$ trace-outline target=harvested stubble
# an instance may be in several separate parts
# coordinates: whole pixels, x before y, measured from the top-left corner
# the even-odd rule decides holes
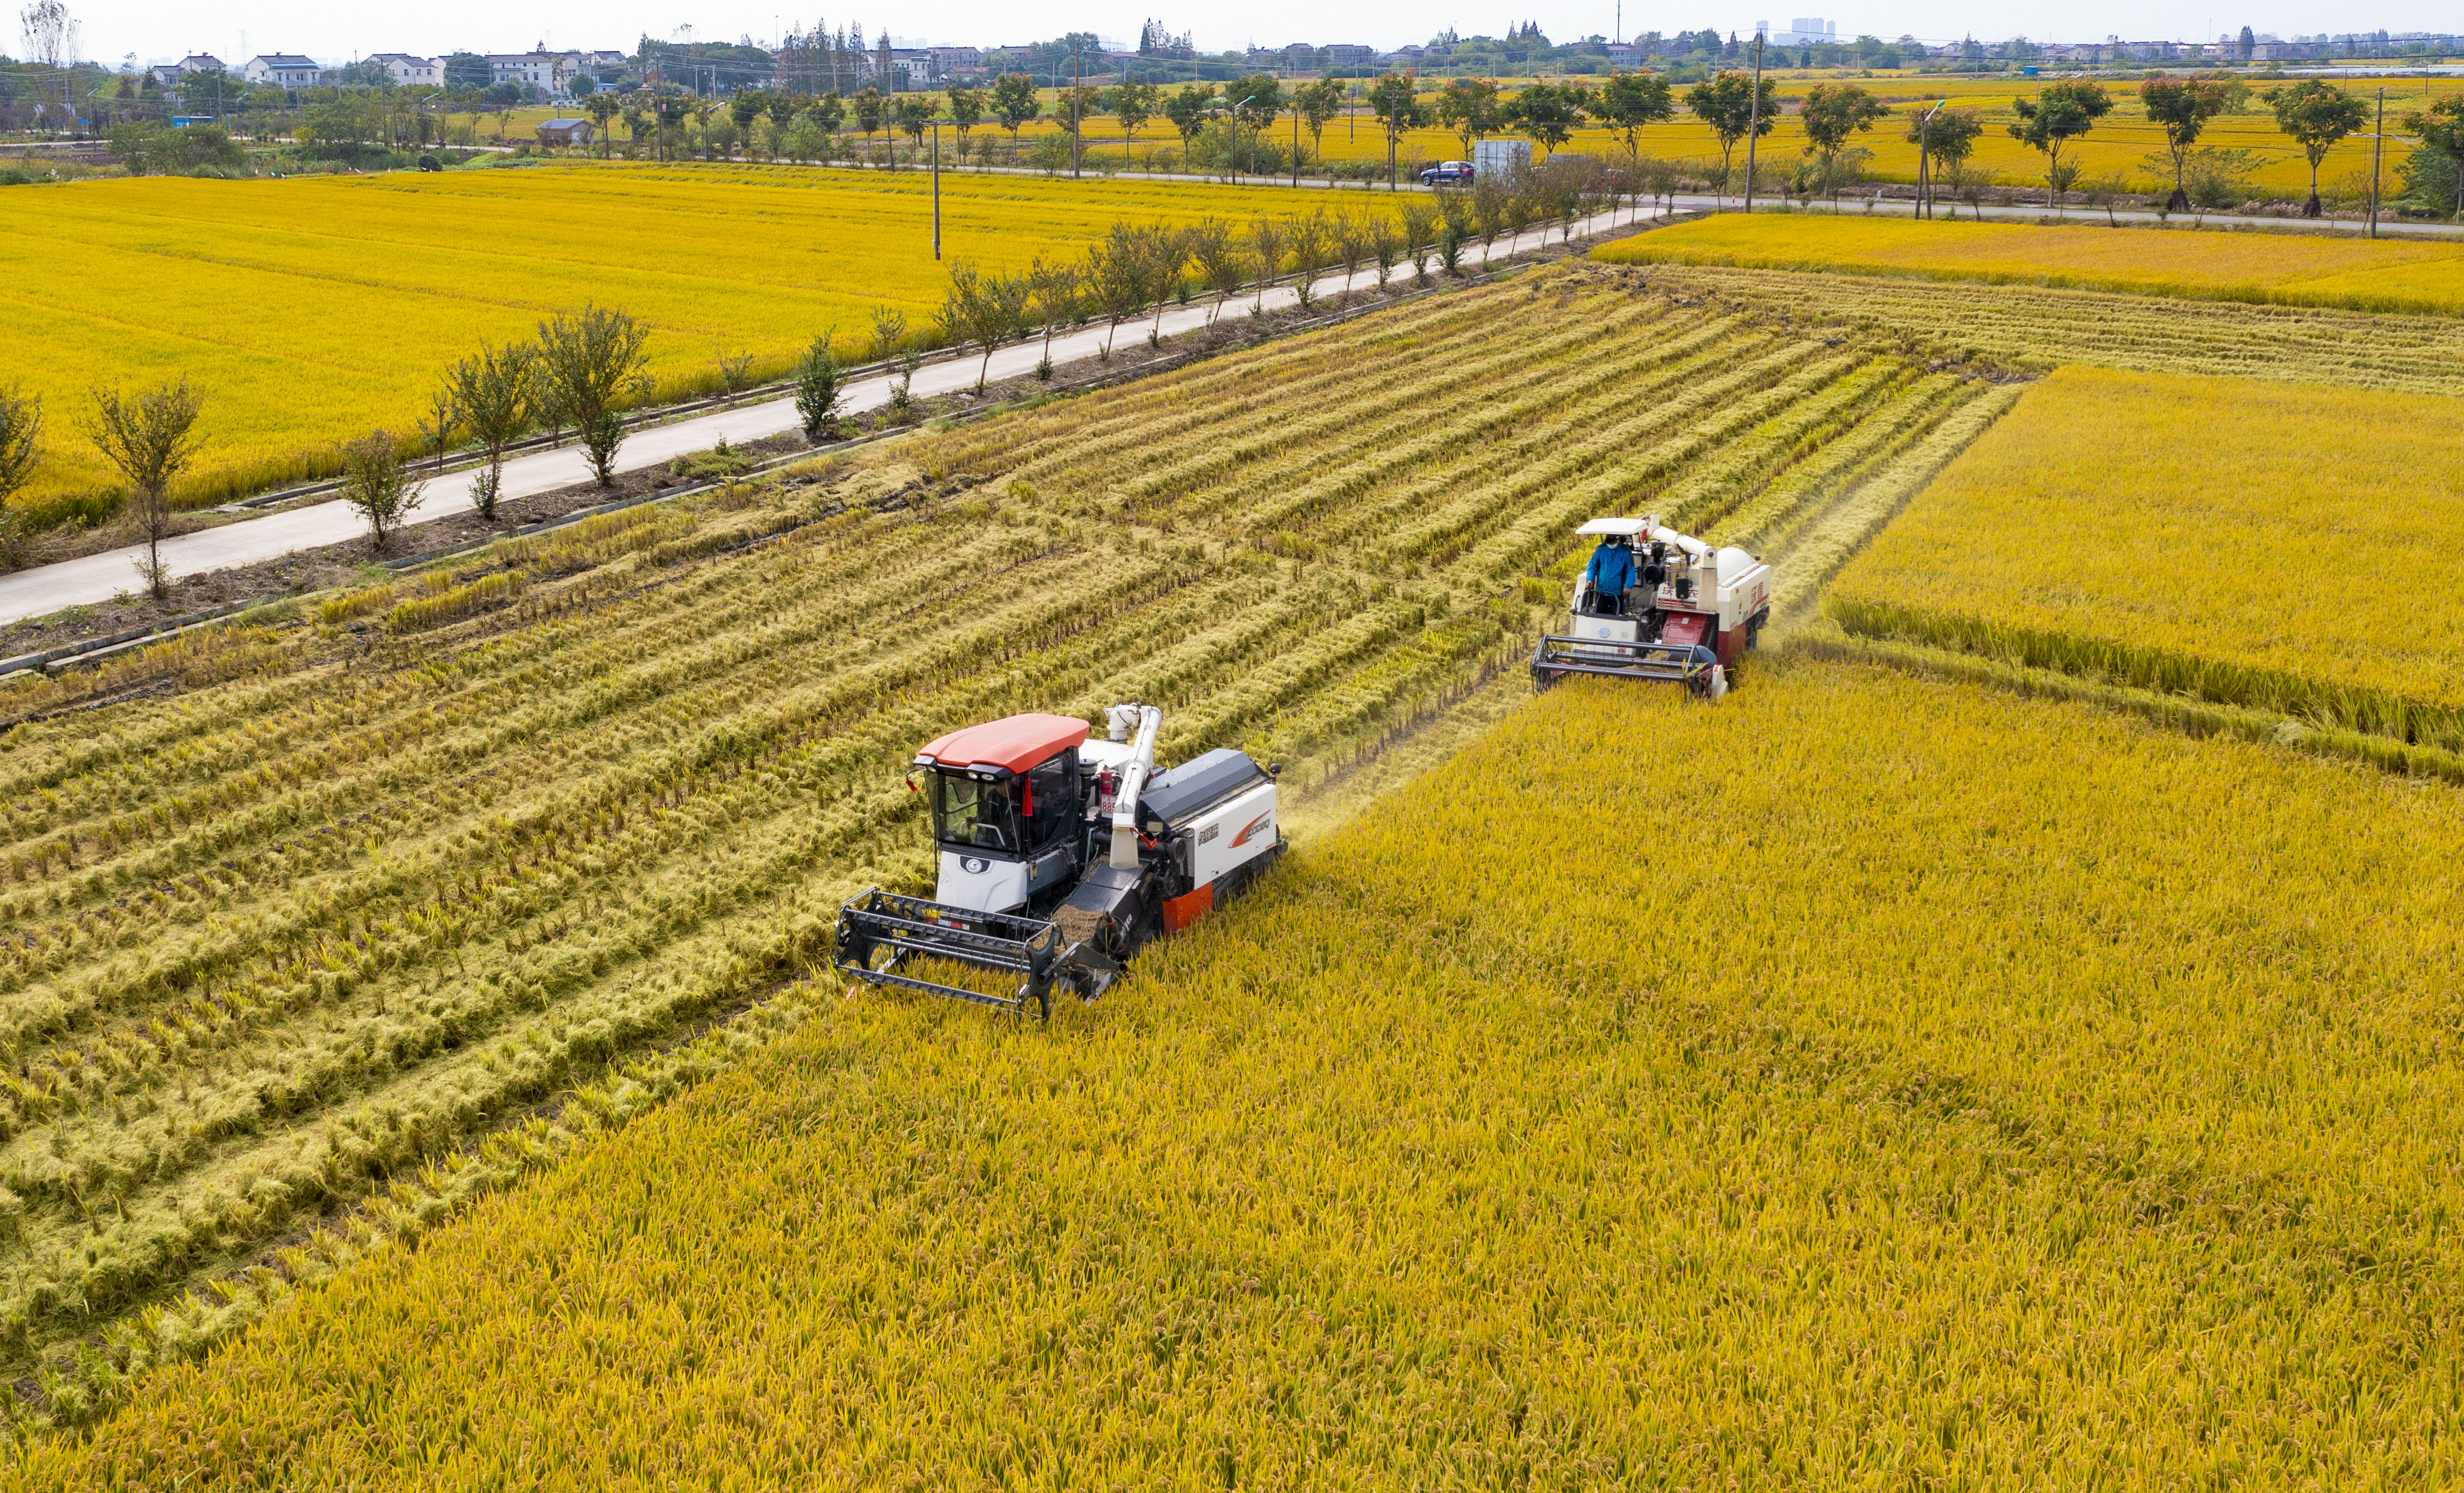
[[[2464,243],[2373,241],[2278,233],[2204,233],[2168,230],[1925,222],[1817,215],[1721,214],[1600,246],[1592,255],[1604,263],[1716,265],[2122,291],[2176,297],[2453,316],[2464,312]]]
[[[131,1315],[330,1209],[350,1205],[513,1111],[766,990],[823,955],[837,903],[867,881],[918,882],[929,864],[903,770],[915,744],[951,726],[1030,707],[1083,712],[1124,697],[1164,706],[1167,754],[1242,742],[1303,794],[1519,662],[1564,590],[1523,584],[1569,553],[1573,524],[1599,512],[1653,506],[1696,528],[1746,511],[1813,528],[1888,491],[1993,408],[1996,387],[1640,292],[1638,273],[1573,265],[910,444],[827,490],[853,509],[818,523],[808,495],[684,521],[651,508],[498,549],[530,581],[512,604],[460,622],[402,609],[489,604],[469,571],[402,588],[359,615],[405,618],[336,661],[324,637],[258,633],[229,652],[187,641],[99,676],[0,694],[0,714],[127,688],[152,669],[244,676],[190,694],[0,735],[0,1032],[17,1057],[0,1080],[0,1179],[22,1205],[0,1257],[0,1332],[18,1370],[66,1339],[105,1331],[123,1360],[203,1340],[198,1306]],[[694,557],[791,528],[747,555]]]
[[[1963,453],[1836,582],[1824,608],[1853,633],[1904,638],[2449,748],[2464,746],[2464,443],[2448,398],[2073,367],[2032,386],[2010,417]]]
[[[2460,1342],[2443,1325],[2464,1281],[2451,1124],[2464,1088],[2445,975],[2464,954],[2452,876],[2464,813],[2455,796],[2263,748],[2189,738],[2090,710],[1839,668],[1793,666],[1705,711],[1665,692],[1576,682],[1533,703],[1379,812],[1301,854],[1251,900],[1152,955],[1134,986],[1040,1033],[916,999],[847,999],[757,1058],[436,1235],[314,1293],[228,1353],[162,1377],[89,1444],[38,1448],[26,1486],[497,1485],[1310,1486],[2446,1485],[2458,1478]]]
[[[2464,395],[2464,318],[2378,314],[2332,309],[2174,300],[2116,293],[2034,287],[1937,284],[1915,280],[1698,266],[1665,265],[1633,269],[1670,294],[1700,296],[1793,326],[1827,327],[1903,340],[1910,348],[2039,372],[2069,363]]]

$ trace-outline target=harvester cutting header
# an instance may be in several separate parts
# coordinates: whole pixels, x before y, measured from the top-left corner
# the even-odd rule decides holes
[[[1166,772],[1155,768],[1159,709],[1122,703],[1107,711],[1108,737],[1094,740],[1085,719],[1042,714],[1017,715],[946,734],[919,751],[910,785],[926,796],[939,857],[934,900],[870,889],[844,906],[839,925],[836,967],[854,977],[1046,1016],[1056,981],[1091,999],[1120,976],[1123,962],[1159,933],[1177,932],[1246,888],[1285,848],[1277,820],[1275,773],[1234,748],[1213,750]],[[899,972],[911,956],[941,958],[1020,978],[1014,995],[999,997]]]
[[[1655,516],[1595,518],[1581,525],[1576,534],[1600,539],[1575,589],[1569,632],[1542,637],[1531,663],[1536,688],[1545,689],[1572,672],[1683,685],[1702,698],[1716,700],[1727,692],[1727,671],[1743,652],[1755,647],[1770,611],[1770,567],[1739,547],[1714,548],[1661,525]]]

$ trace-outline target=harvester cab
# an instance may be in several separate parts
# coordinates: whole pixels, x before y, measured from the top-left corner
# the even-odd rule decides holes
[[[1718,548],[1661,525],[1654,516],[1590,519],[1575,532],[1599,541],[1577,584],[1567,632],[1541,638],[1531,664],[1536,688],[1545,689],[1569,674],[1579,673],[1682,685],[1702,699],[1716,700],[1727,692],[1728,671],[1744,652],[1756,647],[1770,611],[1770,567],[1738,547]],[[1613,592],[1601,581],[1627,582]]]
[[[1048,1016],[1051,987],[1065,983],[1090,1000],[1121,976],[1125,962],[1156,934],[1178,931],[1245,889],[1285,848],[1276,818],[1276,774],[1234,748],[1214,750],[1166,772],[1155,769],[1159,710],[1131,703],[1108,710],[1106,738],[1093,738],[1084,719],[1026,714],[946,734],[919,751],[909,784],[926,798],[937,857],[936,891],[931,900],[871,889],[844,906],[839,923],[836,968],[867,982],[928,991],[1001,1008]],[[947,959],[1018,979],[1014,994],[989,994],[902,971],[915,957]]]

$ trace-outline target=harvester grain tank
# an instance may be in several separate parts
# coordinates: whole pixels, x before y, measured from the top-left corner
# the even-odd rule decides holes
[[[917,754],[910,785],[927,798],[938,859],[935,895],[930,900],[870,889],[844,906],[839,923],[836,968],[857,978],[1047,1017],[1056,983],[1092,999],[1121,975],[1124,963],[1157,934],[1177,932],[1247,888],[1282,852],[1274,767],[1262,767],[1238,749],[1218,748],[1164,772],[1155,766],[1161,712],[1154,706],[1120,704],[1107,711],[1107,736],[1098,740],[1079,718],[1029,713],[938,736]],[[918,958],[941,958],[1017,978],[1014,995],[992,995],[906,972]]]
[[[1645,516],[1595,518],[1580,526],[1577,535],[1598,538],[1604,550],[1623,550],[1637,583],[1613,604],[1602,597],[1588,564],[1575,591],[1568,631],[1541,638],[1531,663],[1535,686],[1542,689],[1576,673],[1681,685],[1701,698],[1716,700],[1727,692],[1728,672],[1743,653],[1755,648],[1770,612],[1771,568],[1739,547],[1715,548]]]

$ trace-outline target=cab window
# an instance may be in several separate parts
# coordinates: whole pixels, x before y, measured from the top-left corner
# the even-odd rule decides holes
[[[1077,821],[1081,806],[1077,754],[1073,748],[1033,768],[1026,776],[1026,791],[1033,812],[1025,817],[1026,848],[1038,850],[1066,837]]]
[[[1003,780],[985,781],[956,774],[935,772],[933,805],[937,841],[946,846],[1016,852],[1019,847],[1018,825],[1009,784]]]

